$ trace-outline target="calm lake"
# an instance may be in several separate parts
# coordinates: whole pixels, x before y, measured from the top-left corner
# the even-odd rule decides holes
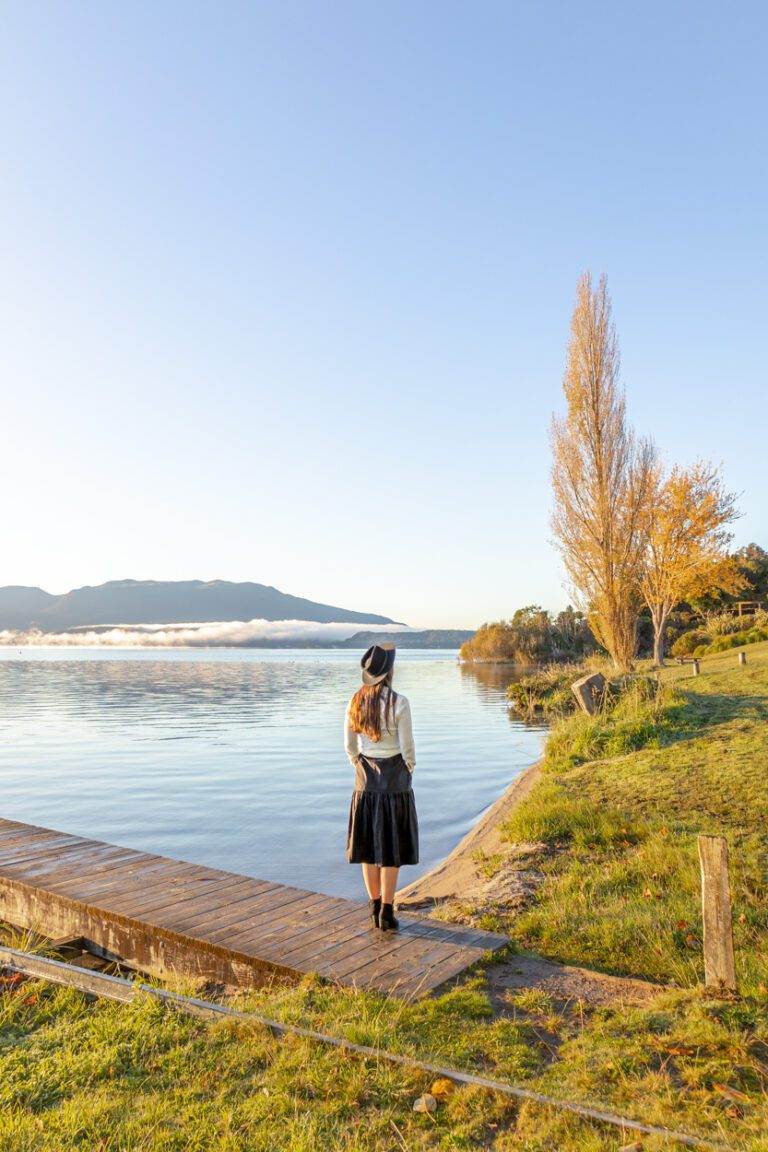
[[[0,649],[0,816],[338,895],[362,896],[359,867],[344,863],[346,821],[354,775],[342,748],[344,705],[360,683],[358,651],[280,650],[140,650]],[[510,672],[496,668],[468,669],[457,664],[455,652],[398,651],[395,686],[411,700],[417,755],[414,785],[420,824],[421,864],[401,872],[401,883],[410,881],[443,858],[514,777],[539,756],[545,733],[510,718],[504,695]]]

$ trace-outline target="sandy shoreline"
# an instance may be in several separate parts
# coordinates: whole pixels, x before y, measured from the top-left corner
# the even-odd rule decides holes
[[[453,898],[462,898],[477,884],[481,874],[474,859],[477,852],[489,856],[500,850],[503,844],[499,830],[515,808],[529,793],[541,775],[541,761],[537,761],[516,777],[502,794],[475,824],[446,858],[426,874],[397,891],[396,900],[400,907],[417,907]]]

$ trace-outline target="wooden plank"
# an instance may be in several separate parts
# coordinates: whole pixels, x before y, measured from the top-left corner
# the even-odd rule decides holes
[[[154,864],[142,864],[137,867],[136,861],[130,859],[116,864],[114,868],[99,874],[91,874],[86,870],[79,869],[75,872],[64,873],[44,886],[51,892],[69,896],[87,903],[97,902],[103,895],[124,893],[128,887],[141,878],[148,886],[156,880],[158,875],[165,876],[165,884],[169,883],[169,864],[161,860]]]
[[[72,877],[79,869],[82,876],[82,869],[86,868],[89,876],[97,877],[131,858],[124,849],[115,848],[111,849],[83,849],[21,865],[19,871],[27,881],[35,880],[43,883],[47,886],[63,877]],[[14,868],[8,865],[1,866],[7,875],[14,875]]]
[[[252,949],[267,958],[271,958],[274,941],[278,942],[279,954],[278,958],[282,962],[286,942],[307,918],[317,911],[318,903],[318,895],[307,891],[302,895],[257,918],[251,916],[247,928],[249,944],[244,943],[244,936],[231,932],[222,939],[218,929],[210,932],[211,938],[215,938],[242,951]],[[201,935],[209,935],[202,929]]]
[[[82,858],[89,860],[89,867],[104,859],[109,859],[120,853],[125,854],[125,849],[103,847],[76,840],[70,843],[62,842],[48,846],[40,845],[36,850],[18,851],[11,857],[0,861],[0,868],[7,872],[22,869],[25,875],[34,870],[54,869],[60,861],[69,863]]]
[[[18,829],[5,829],[0,834],[0,852],[4,856],[19,846],[24,847],[34,844],[44,844],[62,834],[50,831],[42,831],[33,835]]]
[[[455,952],[433,962],[421,966],[420,971],[416,972],[399,986],[399,992],[411,994],[422,989],[430,990],[444,983],[467,969],[473,961],[464,949],[457,949]],[[481,954],[476,956],[474,962],[483,958]]]
[[[269,906],[263,910],[258,910],[238,932],[231,933],[229,938],[239,946],[247,946],[252,940],[260,944],[271,931],[274,926],[279,926],[285,917],[289,919],[295,915],[302,915],[305,911],[304,900],[310,896],[320,901],[313,906],[313,919],[320,921],[335,914],[337,907],[342,906],[346,909],[346,904],[340,901],[338,905],[330,898],[321,894],[294,889],[300,898]]]
[[[168,894],[167,902],[151,909],[152,917],[160,917],[164,925],[171,927],[176,931],[183,930],[180,921],[184,924],[204,920],[206,916],[221,914],[233,908],[241,901],[256,901],[275,888],[250,878],[239,877],[217,883],[214,879],[198,892],[195,908],[188,906],[189,896],[174,899],[172,893]]]
[[[370,922],[366,909],[362,918],[359,909],[340,906],[328,910],[324,906],[306,917],[298,929],[283,937],[283,955],[287,962],[291,961],[294,953],[298,953],[319,934],[329,942],[337,942],[346,936],[350,937],[358,935],[363,931],[369,934],[376,931]]]
[[[158,897],[154,906],[141,905],[135,906],[128,902],[121,905],[117,911],[155,926],[166,928],[172,931],[187,934],[177,923],[177,919],[196,917],[215,913],[226,905],[228,893],[238,891],[239,886],[236,881],[229,880],[220,884],[213,883],[203,888],[197,887],[188,887],[178,891],[174,897],[173,893],[167,893],[162,899]],[[250,899],[257,900],[259,894],[253,893]]]
[[[32,862],[37,859],[45,859],[69,847],[82,847],[81,838],[62,835],[54,839],[48,840],[45,844],[20,846],[14,850],[8,850],[5,856],[0,855],[0,867],[17,867],[27,862]]]
[[[358,981],[355,986],[361,989],[380,992],[410,1000],[418,998],[432,992],[451,979],[461,975],[470,965],[465,954],[458,952],[453,956],[435,965],[424,968],[411,974],[405,974],[394,981],[390,972],[381,977]]]
[[[203,876],[189,876],[176,884],[156,882],[149,891],[142,884],[139,877],[123,895],[111,898],[109,902],[110,909],[141,918],[156,916],[181,904],[187,904],[190,900],[201,901],[204,907],[220,907],[222,902],[226,900],[228,892],[242,885],[242,878],[233,877]]]
[[[424,918],[415,919],[400,917],[400,934],[415,935],[421,938],[431,939],[454,945],[459,944],[468,947],[485,947],[490,940],[502,941],[506,938],[488,932]]]
[[[733,993],[737,991],[732,928],[732,916],[728,870],[728,851],[726,838],[718,836],[699,836],[698,843],[701,870],[705,980],[706,986],[722,992]]]
[[[363,948],[351,950],[346,954],[327,953],[320,963],[313,963],[313,969],[321,975],[329,975],[332,971],[335,978],[347,978],[351,982],[358,982],[374,974],[379,977],[385,974],[411,974],[416,966],[423,970],[425,958],[442,959],[456,950],[445,944],[400,937],[391,941],[387,940],[384,948],[370,950]]]
[[[20,828],[13,830],[6,830],[5,834],[0,834],[0,854],[4,859],[17,848],[24,849],[38,847],[43,848],[62,838],[69,840],[79,841],[82,845],[93,849],[114,848],[119,846],[81,836],[65,833],[55,830],[28,826],[23,832]]]
[[[348,911],[341,912],[337,909],[327,910],[315,908],[310,909],[303,923],[288,926],[278,925],[275,931],[270,931],[256,940],[254,946],[265,956],[279,957],[282,962],[305,971],[313,969],[309,958],[322,949],[338,945],[341,939],[351,939],[364,934],[370,939],[374,929],[357,915]]]
[[[293,947],[283,954],[284,961],[303,970],[319,972],[322,967],[332,954],[338,964],[343,957],[358,956],[362,953],[366,958],[370,959],[391,948],[391,944],[372,925],[358,919],[344,917],[336,930],[324,931],[316,926],[312,933],[307,933],[298,947]]]
[[[250,917],[249,924],[239,931],[232,931],[227,928],[218,928],[205,934],[205,938],[215,943],[226,943],[228,947],[242,951],[247,948],[248,942],[259,935],[265,925],[278,909],[306,898],[311,893],[291,888],[284,888],[266,895],[260,902],[259,907]]]
[[[324,962],[317,965],[318,974],[327,975],[328,967],[333,967],[335,974],[359,983],[387,975],[399,978],[417,969],[423,972],[427,958],[432,963],[437,963],[457,954],[457,943],[452,937],[451,932],[438,922],[408,921],[401,918],[401,928],[384,958],[355,965],[365,954],[364,949],[347,957],[327,956]],[[480,959],[489,948],[489,942],[483,938],[482,946],[461,946],[461,954],[465,959],[465,966]],[[474,938],[496,935],[486,933],[472,932]],[[435,939],[434,928],[439,929],[439,942]],[[504,937],[494,937],[505,944]],[[499,946],[495,941],[490,947]]]
[[[340,941],[329,949],[322,948],[322,955],[318,955],[316,949],[309,948],[293,956],[293,962],[325,976],[332,969],[335,975],[348,976],[355,970],[380,961],[384,955],[394,968],[405,962],[404,954],[414,956],[438,952],[444,945],[433,942],[414,940],[397,932],[385,933],[372,929],[360,933],[351,939]]]
[[[308,910],[316,904],[320,898],[316,894],[308,893],[303,900],[293,901],[275,910],[268,919],[254,920],[259,906],[248,899],[244,899],[216,912],[189,918],[180,922],[175,919],[168,924],[176,930],[204,936],[216,933],[217,937],[223,935],[225,939],[229,939],[247,927],[253,927],[259,941],[272,932],[287,933],[294,922],[298,923],[308,915]],[[259,922],[263,927],[258,928]]]
[[[0,840],[15,839],[23,838],[29,841],[41,838],[48,838],[61,835],[61,831],[31,825],[27,825],[20,822],[2,821],[0,825]]]
[[[146,884],[146,890],[163,885],[167,886],[178,885],[200,872],[200,866],[179,864],[159,857],[155,862],[140,862],[130,859],[119,864],[109,871],[97,876],[91,876],[86,872],[72,876],[66,881],[62,880],[61,885],[63,891],[66,883],[83,898],[95,899],[98,894],[111,893],[116,900],[137,882]]]
[[[172,924],[174,931],[187,932],[193,935],[204,930],[229,927],[241,923],[246,914],[246,909],[252,905],[254,898],[254,890],[244,888],[243,893],[231,894],[226,903],[212,910],[201,913],[184,912],[180,919],[173,918]],[[279,890],[281,886],[272,882],[254,882],[260,885],[255,894],[260,897],[271,891]]]

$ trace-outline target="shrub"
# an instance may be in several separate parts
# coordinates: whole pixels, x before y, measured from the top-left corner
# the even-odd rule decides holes
[[[508,699],[516,710],[526,716],[562,716],[574,711],[576,707],[576,701],[571,690],[571,685],[584,671],[583,666],[573,665],[552,664],[511,683],[507,690]]]
[[[480,662],[508,662],[523,666],[555,660],[575,660],[594,649],[594,641],[584,616],[570,608],[555,616],[536,605],[530,605],[515,612],[512,619],[482,625],[473,637],[462,645],[459,656],[462,660]]]
[[[748,631],[742,631],[727,635],[718,636],[715,640],[710,643],[699,645],[694,651],[693,655],[698,657],[717,653],[763,641],[768,640],[768,628],[752,628]]]
[[[675,641],[670,650],[673,657],[683,657],[692,655],[697,647],[708,643],[710,638],[707,632],[697,629],[682,633]]]
[[[704,631],[712,638],[729,635],[741,631],[743,627],[743,619],[731,612],[721,612],[719,613],[713,613],[706,616],[704,626]]]
[[[724,612],[710,615],[705,619],[704,629],[710,638],[715,638],[748,632],[755,629],[768,630],[768,611],[759,608],[754,614],[739,616],[728,612]]]

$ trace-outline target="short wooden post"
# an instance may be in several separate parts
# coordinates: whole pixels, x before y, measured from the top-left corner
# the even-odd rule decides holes
[[[720,992],[737,992],[734,956],[730,891],[728,873],[728,849],[725,837],[705,835],[698,838],[699,859],[701,867],[705,985]]]
[[[693,666],[693,675],[697,677],[700,673],[700,663],[698,659],[694,658],[692,662]]]
[[[738,654],[738,662],[740,666],[746,665],[747,659],[746,652],[740,651]]]

